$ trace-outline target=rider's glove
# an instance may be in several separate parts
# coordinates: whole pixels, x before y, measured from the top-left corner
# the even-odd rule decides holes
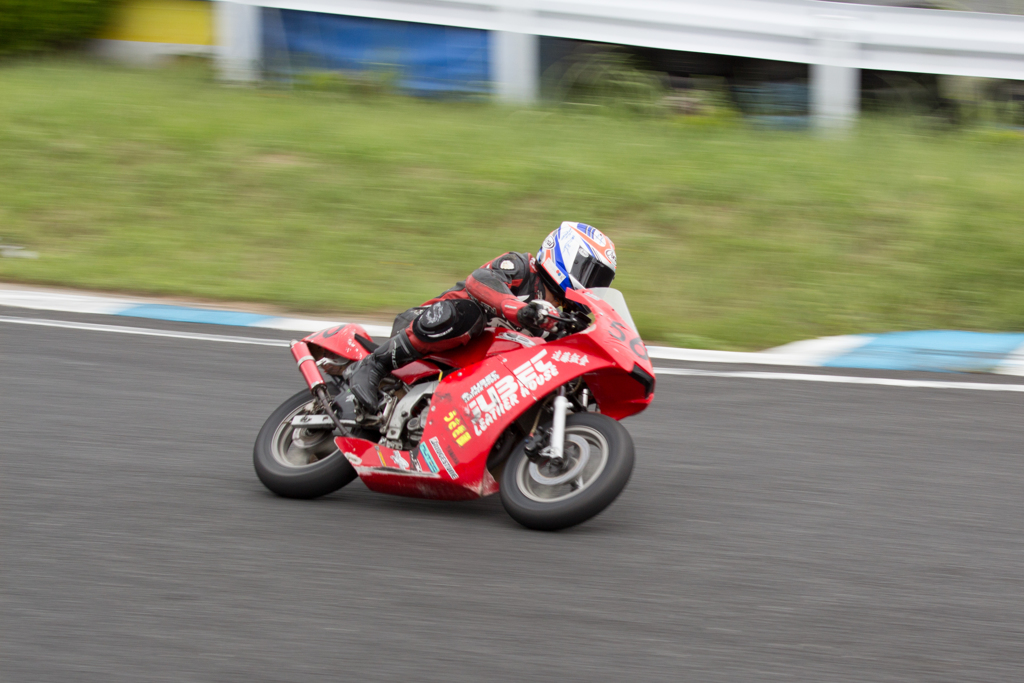
[[[548,331],[554,328],[557,323],[558,311],[552,304],[545,300],[538,299],[531,302],[520,310],[517,316],[519,324],[525,327],[537,330]]]

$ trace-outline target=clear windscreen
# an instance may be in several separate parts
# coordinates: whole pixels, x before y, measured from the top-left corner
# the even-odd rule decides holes
[[[587,290],[593,295],[609,304],[629,327],[635,332],[639,334],[636,326],[631,316],[627,305],[623,295],[619,290],[608,287],[597,287]]]

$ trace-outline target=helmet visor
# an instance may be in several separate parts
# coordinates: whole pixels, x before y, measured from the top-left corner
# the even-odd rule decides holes
[[[615,270],[606,265],[593,257],[586,258],[578,258],[574,264],[571,274],[578,281],[587,289],[598,287],[609,287],[615,276]]]

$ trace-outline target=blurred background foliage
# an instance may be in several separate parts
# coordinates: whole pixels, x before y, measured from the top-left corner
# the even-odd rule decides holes
[[[0,0],[0,55],[50,50],[78,46],[100,32],[108,23],[119,0]]]
[[[568,58],[563,59],[545,71],[543,89],[547,98],[564,104],[598,106],[640,114],[660,114],[666,111],[665,97],[668,93],[666,86],[658,75],[642,68],[629,52],[613,46],[583,44]]]

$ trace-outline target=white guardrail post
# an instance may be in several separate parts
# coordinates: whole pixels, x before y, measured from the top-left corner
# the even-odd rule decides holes
[[[215,3],[214,27],[217,43],[217,65],[220,78],[224,80],[248,82],[258,80],[261,74],[262,48],[261,23],[261,6],[254,4],[221,1]]]
[[[536,101],[539,97],[540,63],[540,37],[531,30],[535,17],[531,4],[520,0],[504,0],[498,11],[497,23],[501,30],[489,30],[491,69],[491,77],[495,95],[501,100],[510,103],[524,104]]]
[[[823,129],[843,129],[851,126],[859,112],[860,98],[860,69],[852,65],[856,63],[859,49],[856,35],[851,27],[854,17],[841,12],[841,6],[837,6],[833,12],[819,14],[815,17],[817,30],[813,47],[814,61],[809,65],[811,104],[811,113],[816,126]]]

